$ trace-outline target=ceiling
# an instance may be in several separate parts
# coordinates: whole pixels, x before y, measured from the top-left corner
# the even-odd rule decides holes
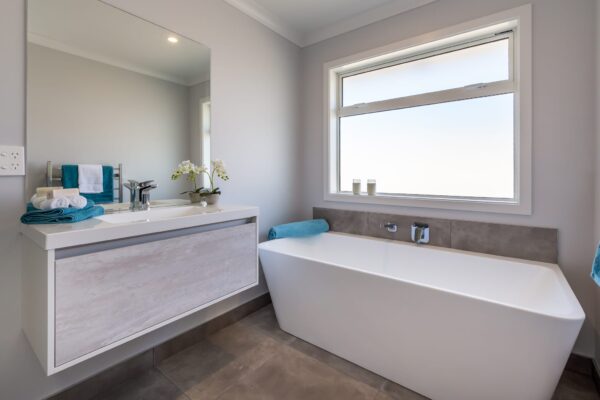
[[[28,0],[28,40],[33,43],[165,80],[188,86],[210,80],[210,49],[202,44],[180,36],[158,26],[96,0]],[[179,40],[177,44],[167,42],[168,36],[176,36]]]
[[[321,41],[361,27],[436,1],[436,0],[293,0],[225,0],[230,4],[284,37],[302,47],[308,46]]]

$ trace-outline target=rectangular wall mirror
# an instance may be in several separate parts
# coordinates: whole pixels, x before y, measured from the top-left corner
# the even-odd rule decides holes
[[[187,198],[181,192],[189,188],[184,179],[171,181],[171,173],[182,160],[190,160],[195,163],[208,165],[210,161],[210,48],[97,0],[28,0],[27,87],[27,195],[31,196],[37,187],[48,185],[49,174],[55,180],[51,186],[61,186],[61,166],[66,165],[94,164],[113,167],[114,195],[112,201],[129,200],[129,193],[119,193],[119,184],[130,179],[139,181],[154,180],[159,187],[153,191],[153,199]]]

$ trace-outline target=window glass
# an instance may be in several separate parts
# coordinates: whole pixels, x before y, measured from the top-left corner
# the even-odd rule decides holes
[[[408,96],[462,87],[479,83],[485,83],[508,80],[510,76],[509,59],[509,39],[503,39],[495,41],[392,66],[382,68],[342,78],[342,106],[347,106]]]
[[[339,159],[339,182],[341,191],[352,192],[352,179],[362,179],[364,192],[367,179],[377,179],[377,193],[441,196],[474,197],[512,199],[514,195],[514,148],[513,93],[486,97],[340,118]]]

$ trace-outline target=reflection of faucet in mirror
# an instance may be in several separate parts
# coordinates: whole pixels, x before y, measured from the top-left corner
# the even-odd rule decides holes
[[[125,183],[122,185],[130,191],[130,210],[133,210],[137,197],[139,187],[139,183],[137,181],[133,180],[127,180],[129,181]]]

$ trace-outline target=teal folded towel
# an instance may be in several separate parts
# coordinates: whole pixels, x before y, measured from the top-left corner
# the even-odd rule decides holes
[[[600,243],[598,247],[597,247],[592,266],[592,269],[591,276],[598,286],[600,286]]]
[[[329,226],[326,220],[322,219],[317,219],[313,220],[309,220],[285,224],[272,227],[269,231],[268,236],[268,240],[292,237],[303,237],[315,235],[329,231]]]
[[[112,203],[114,200],[114,188],[113,184],[114,172],[112,166],[102,166],[103,176],[103,192],[99,193],[80,193],[83,197],[96,203]],[[72,188],[78,188],[79,184],[78,175],[78,165],[62,165],[61,169],[62,171],[62,184],[65,189]]]
[[[96,206],[93,201],[89,200],[87,206],[81,209],[71,207],[67,208],[59,208],[51,210],[41,210],[37,209],[30,203],[27,204],[27,212],[21,216],[21,222],[25,224],[50,224],[73,223],[78,222],[104,214],[104,208],[100,206]]]

